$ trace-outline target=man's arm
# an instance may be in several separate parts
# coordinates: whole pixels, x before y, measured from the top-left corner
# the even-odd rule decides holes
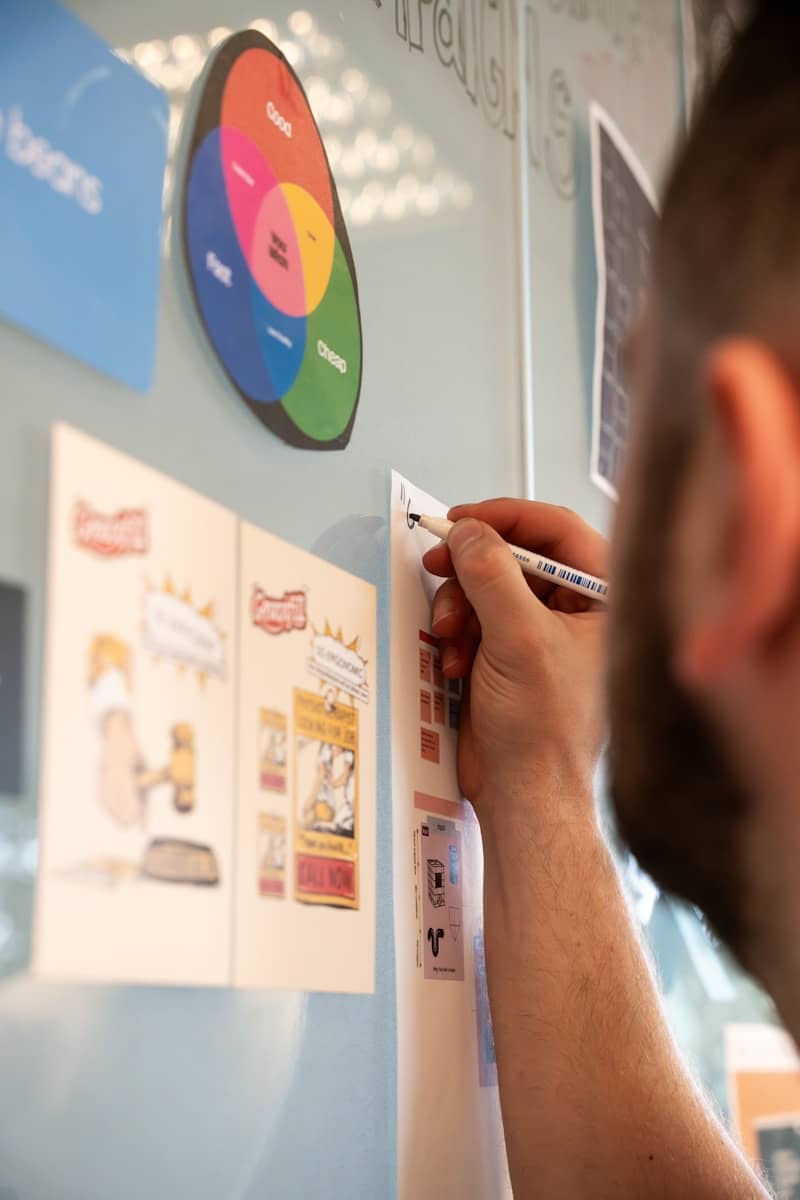
[[[602,731],[601,695],[604,618],[577,600],[525,581],[504,542],[487,525],[468,521],[451,534],[449,546],[430,551],[425,564],[437,574],[449,576],[434,605],[434,629],[443,639],[445,672],[470,678],[458,754],[462,787],[476,808],[484,838],[487,967],[505,1133],[515,1197],[659,1197],[698,1200],[764,1197],[765,1192],[690,1078],[668,1030],[655,983],[626,904],[618,876],[596,821],[591,782]],[[499,501],[451,513],[457,519],[478,515],[509,539],[599,574],[604,570],[605,544],[573,515],[548,506]]]

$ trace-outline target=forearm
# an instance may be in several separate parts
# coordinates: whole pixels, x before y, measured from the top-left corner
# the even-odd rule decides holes
[[[554,781],[550,797],[497,795],[482,806],[485,853],[485,909],[487,966],[506,1140],[516,1200],[571,1196],[718,1200],[766,1195],[689,1078],[668,1031],[653,978],[632,923],[613,862],[592,818],[588,796],[564,797],[564,780]]]

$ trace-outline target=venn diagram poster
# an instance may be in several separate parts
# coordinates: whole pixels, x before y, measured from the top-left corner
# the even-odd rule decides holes
[[[217,359],[245,402],[268,428],[292,445],[318,449],[342,449],[350,439],[360,392],[362,368],[362,334],[355,266],[338,196],[324,146],[300,81],[281,51],[259,32],[248,30],[230,37],[218,51],[206,75],[191,139],[184,195],[183,230],[187,267],[200,317]]]
[[[444,1193],[469,1199],[510,1196],[498,1092],[483,943],[482,852],[479,828],[471,807],[460,796],[455,757],[462,699],[460,686],[443,678],[440,646],[430,627],[431,602],[438,582],[425,572],[421,556],[436,541],[409,521],[410,512],[444,517],[446,507],[396,473],[392,477],[391,516],[391,666],[393,845],[398,1047],[398,1200],[435,1200]]]
[[[42,976],[82,980],[371,991],[374,972],[375,772],[375,601],[372,587],[254,528],[203,496],[69,427],[57,426],[53,438],[44,728],[40,812],[41,841],[34,950],[35,970]]]
[[[241,986],[284,986],[331,991],[368,992],[374,991],[376,790],[376,600],[374,587],[246,523],[241,526],[241,583],[239,606],[238,862],[236,940],[237,983]]]
[[[161,262],[162,193],[167,153],[168,105],[166,93],[120,59],[96,33],[55,0],[5,1],[0,11],[0,314],[49,343],[134,388],[147,390],[153,374]]]

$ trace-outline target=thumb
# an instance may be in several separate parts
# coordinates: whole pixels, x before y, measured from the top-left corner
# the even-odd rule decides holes
[[[474,519],[465,519],[456,523],[449,535],[447,543],[458,580],[481,625],[483,642],[496,657],[509,666],[518,665],[520,648],[539,614],[541,607],[526,583],[520,568],[509,547],[491,526]]]

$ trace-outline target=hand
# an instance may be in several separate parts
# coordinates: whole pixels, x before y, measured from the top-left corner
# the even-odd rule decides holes
[[[432,631],[441,639],[443,674],[466,680],[458,753],[459,784],[483,821],[489,799],[500,793],[511,800],[517,794],[529,800],[540,779],[550,789],[560,781],[582,784],[564,791],[591,799],[591,777],[603,738],[602,695],[605,612],[579,594],[524,576],[505,542],[511,542],[600,576],[606,569],[607,545],[604,539],[569,510],[538,503],[501,499],[452,509],[448,517],[457,523],[448,540],[425,553],[424,564],[431,573],[448,578],[435,595]]]

